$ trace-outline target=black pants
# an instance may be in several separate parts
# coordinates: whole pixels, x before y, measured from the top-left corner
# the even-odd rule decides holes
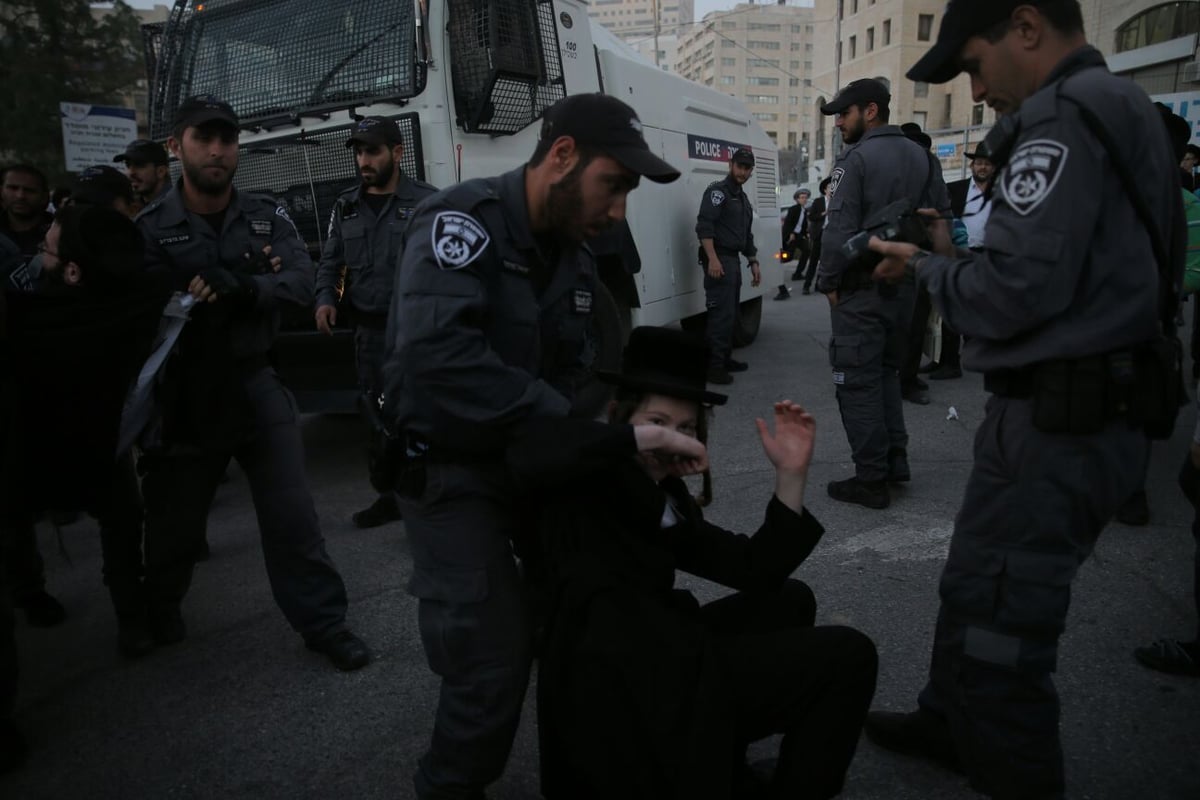
[[[760,597],[739,593],[702,607],[704,623],[718,636],[716,653],[723,666],[725,688],[735,712],[737,750],[732,756],[740,761],[749,743],[776,734],[783,734],[770,796],[782,800],[821,800],[839,795],[875,688],[878,658],[872,640],[854,629],[838,626],[812,627],[816,607],[811,590],[800,581],[788,580],[781,593]]]
[[[1197,641],[1200,641],[1200,472],[1192,463],[1190,454],[1186,452],[1179,476],[1179,483],[1185,495],[1191,503],[1195,512],[1192,527],[1193,536],[1196,541],[1196,547],[1194,553],[1194,569],[1193,590],[1197,619]]]
[[[814,236],[812,240],[811,250],[808,257],[806,265],[800,265],[804,268],[803,275],[803,287],[806,291],[811,289],[813,281],[815,277],[821,254],[822,236]]]
[[[932,307],[930,296],[924,286],[918,282],[914,309],[907,335],[906,351],[900,370],[900,381],[902,388],[911,386],[917,377],[922,358],[926,331]]]

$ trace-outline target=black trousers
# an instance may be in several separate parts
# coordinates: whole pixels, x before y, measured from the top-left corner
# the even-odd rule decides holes
[[[907,336],[906,350],[900,369],[900,382],[902,387],[911,386],[917,377],[922,358],[926,330],[932,309],[930,296],[924,286],[918,281],[914,310]]]
[[[803,275],[803,289],[810,290],[815,277],[821,254],[822,246],[822,236],[816,236],[812,238],[811,250],[808,256],[807,265],[800,265],[804,268]]]
[[[1190,453],[1185,453],[1184,461],[1179,474],[1179,485],[1193,507],[1195,513],[1192,525],[1192,532],[1195,540],[1193,592],[1197,618],[1197,641],[1200,641],[1200,471],[1192,464]]]
[[[878,658],[872,640],[856,630],[840,626],[812,627],[816,605],[811,591],[803,582],[788,580],[779,594],[758,595],[738,594],[707,604],[701,611],[706,625],[718,638],[716,653],[722,664],[726,691],[735,710],[737,751],[732,756],[740,763],[748,743],[776,734],[783,735],[769,797],[793,800],[823,800],[840,794],[875,688]]]

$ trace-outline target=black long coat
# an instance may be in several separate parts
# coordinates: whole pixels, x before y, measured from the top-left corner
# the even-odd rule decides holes
[[[744,592],[775,590],[810,553],[824,530],[809,513],[797,514],[772,497],[758,532],[750,538],[707,524],[683,482],[672,478],[657,486],[636,463],[632,428],[577,420],[547,420],[527,429],[509,450],[509,464],[519,485],[536,490],[544,509],[540,523],[549,582],[549,604],[538,678],[538,711],[543,793],[548,800],[600,798],[730,798],[734,750],[732,712],[723,702],[721,669],[712,652],[713,635],[705,628],[692,593],[673,587],[677,568]],[[661,526],[668,497],[678,519],[677,525]]]

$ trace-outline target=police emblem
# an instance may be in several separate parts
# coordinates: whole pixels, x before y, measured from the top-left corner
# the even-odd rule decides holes
[[[713,206],[718,206],[722,204],[725,199],[725,194],[719,190],[713,190],[710,196],[711,202]]]
[[[439,268],[445,270],[458,270],[468,265],[480,255],[490,242],[490,235],[477,221],[468,215],[455,211],[445,211],[438,214],[432,227],[432,245]]]
[[[1009,206],[1023,216],[1028,215],[1041,204],[1054,188],[1063,171],[1068,154],[1068,148],[1062,144],[1052,140],[1041,139],[1024,143],[1011,157],[1000,183],[1003,188],[1003,195]]]
[[[839,167],[839,168],[834,169],[830,176],[829,192],[831,197],[835,194],[844,175],[844,168]]]

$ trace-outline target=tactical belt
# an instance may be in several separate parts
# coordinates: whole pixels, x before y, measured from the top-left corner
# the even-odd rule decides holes
[[[741,250],[734,248],[723,248],[714,246],[714,250],[718,255],[731,256],[738,256]]]

